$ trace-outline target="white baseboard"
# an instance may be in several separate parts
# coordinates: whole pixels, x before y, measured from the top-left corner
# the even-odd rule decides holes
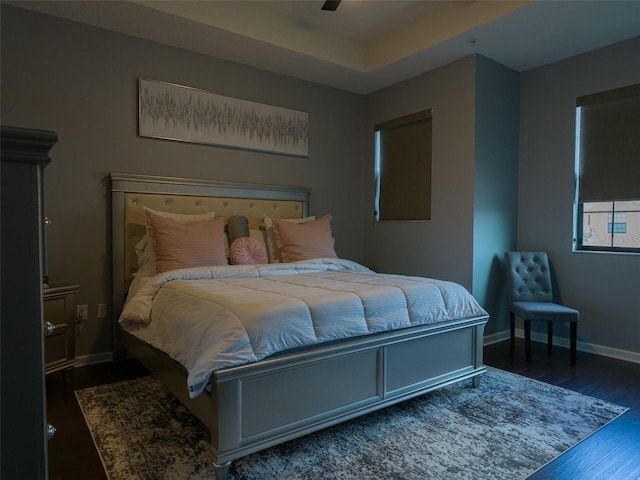
[[[508,330],[489,335],[485,335],[483,341],[483,343],[485,346],[500,342],[506,340],[510,338],[510,333]]]
[[[618,349],[601,345],[578,341],[577,344],[577,350],[585,352],[608,357],[636,363],[640,363],[640,352],[635,352]],[[484,337],[484,345],[490,345],[510,338],[510,333],[508,329],[504,331],[489,335]],[[553,336],[553,344],[565,348],[569,348],[569,339]],[[537,332],[532,332],[532,341],[534,341],[546,344],[547,340],[546,334]],[[524,329],[520,328],[516,328],[515,333],[516,337],[520,338],[524,338]]]

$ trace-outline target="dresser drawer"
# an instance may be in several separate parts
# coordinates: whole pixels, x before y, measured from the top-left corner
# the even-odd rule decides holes
[[[49,336],[45,337],[45,364],[49,370],[62,362],[66,362],[70,358],[69,353],[66,328],[62,332],[55,331],[57,332]]]
[[[43,305],[43,314],[45,323],[49,322],[56,326],[56,333],[59,328],[66,326],[67,322],[67,317],[74,312],[66,312],[67,309],[71,308],[71,302],[67,295],[61,297],[53,297],[45,298]]]
[[[43,327],[45,331],[44,339],[45,361],[45,372],[49,373],[61,370],[69,370],[77,363],[75,351],[76,324],[75,313],[76,304],[75,295],[79,289],[77,285],[54,285],[43,290]]]

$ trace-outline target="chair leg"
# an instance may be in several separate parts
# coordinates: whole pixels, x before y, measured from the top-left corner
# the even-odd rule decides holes
[[[552,320],[547,322],[548,330],[548,352],[550,353],[552,352],[553,338],[553,324]]]
[[[528,319],[524,321],[525,337],[525,357],[527,362],[531,362],[531,323]]]
[[[570,322],[570,365],[576,365],[577,347],[577,322]]]
[[[515,316],[513,312],[510,312],[510,333],[511,349],[514,349],[515,345]]]

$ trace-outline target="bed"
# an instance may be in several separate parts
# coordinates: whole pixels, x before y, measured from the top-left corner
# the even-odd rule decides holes
[[[485,370],[482,357],[483,331],[489,316],[461,286],[450,282],[376,273],[357,263],[333,257],[276,262],[269,218],[284,236],[283,218],[295,225],[313,219],[312,225],[323,223],[309,215],[310,188],[217,182],[191,179],[111,173],[113,256],[114,356],[135,356],[210,429],[217,480],[226,480],[232,460],[465,379],[477,386]],[[188,216],[215,213],[215,218],[242,218],[248,226],[249,236],[265,242],[268,262],[225,266],[205,266],[149,272],[140,257],[157,225],[150,223],[149,211]],[[216,312],[216,328],[181,324],[201,315],[206,323],[211,304]],[[233,344],[212,348],[214,355],[200,355],[205,338],[213,338],[212,345],[233,337]],[[259,305],[268,305],[269,322],[253,315]],[[242,334],[222,334],[220,325],[228,323]],[[325,304],[337,306],[339,314],[323,311]],[[272,329],[263,333],[257,325],[272,324]],[[248,320],[238,320],[241,311],[249,311]],[[227,236],[225,257],[232,256]],[[179,337],[163,340],[168,330]],[[230,352],[245,352],[237,358],[229,359]],[[394,309],[403,302],[406,313]],[[388,292],[385,282],[395,282]],[[179,343],[181,351],[170,350]]]

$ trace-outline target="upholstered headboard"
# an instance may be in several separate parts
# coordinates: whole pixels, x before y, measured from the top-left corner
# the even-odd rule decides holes
[[[137,258],[135,252],[135,246],[146,232],[143,208],[176,213],[191,214],[204,213],[214,211],[217,217],[246,216],[249,220],[249,228],[254,229],[263,228],[262,221],[264,213],[273,218],[299,218],[308,216],[310,189],[305,187],[295,187],[271,185],[234,183],[192,179],[112,173],[111,178],[112,213],[113,309],[116,319],[122,308],[127,290],[137,268]]]

